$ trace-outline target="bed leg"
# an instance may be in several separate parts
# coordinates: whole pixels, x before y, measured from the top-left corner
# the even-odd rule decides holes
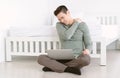
[[[102,41],[101,44],[101,50],[100,61],[100,65],[101,65],[105,66],[106,64],[106,45],[104,41]]]
[[[6,48],[6,53],[5,60],[8,61],[12,61],[11,50],[10,51],[11,45],[9,38],[6,38],[5,45],[6,43],[6,47],[5,50]]]
[[[8,52],[6,55],[6,61],[12,61],[12,58],[10,54]]]

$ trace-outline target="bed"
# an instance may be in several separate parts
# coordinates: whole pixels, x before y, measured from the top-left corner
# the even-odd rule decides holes
[[[42,54],[46,54],[45,50],[48,49],[58,49],[60,48],[60,44],[55,27],[56,26],[42,26],[40,27],[34,27],[34,29],[29,27],[28,26],[29,30],[23,30],[28,28],[26,28],[22,29],[13,27],[10,28],[8,32],[8,36],[5,38],[6,48],[6,61],[12,61],[12,56],[37,56]],[[93,48],[91,53],[90,54],[91,57],[94,58],[99,58],[100,60],[100,65],[106,65],[106,47],[111,43],[119,39],[119,33],[118,35],[119,30],[119,26],[117,22],[117,16],[111,15],[100,15],[102,16],[98,15],[100,16],[94,16],[95,20],[93,21],[88,20],[88,17],[85,21],[88,25],[90,29],[90,32],[92,40]],[[90,16],[89,18],[91,18]],[[99,44],[99,48],[98,46]],[[112,34],[109,34],[110,33]]]

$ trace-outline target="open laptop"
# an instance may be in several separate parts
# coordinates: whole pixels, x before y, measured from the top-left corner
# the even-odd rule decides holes
[[[46,53],[48,53],[48,57],[58,60],[65,60],[74,59],[75,58],[73,52],[73,50],[71,49],[58,49],[54,50],[46,50]]]

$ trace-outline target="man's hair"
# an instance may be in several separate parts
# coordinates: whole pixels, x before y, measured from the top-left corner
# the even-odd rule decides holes
[[[66,6],[62,5],[58,7],[57,8],[54,12],[55,17],[56,16],[61,12],[65,13],[66,14],[68,10],[68,8]]]

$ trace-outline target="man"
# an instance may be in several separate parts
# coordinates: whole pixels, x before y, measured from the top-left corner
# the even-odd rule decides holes
[[[54,11],[54,15],[58,18],[59,22],[57,22],[56,26],[59,37],[60,38],[61,46],[62,49],[73,49],[74,54],[75,58],[76,59],[69,60],[65,62],[63,62],[52,59],[46,55],[40,55],[38,58],[38,63],[44,66],[43,71],[52,71],[61,73],[63,72],[67,72],[75,74],[81,75],[81,73],[80,69],[85,66],[90,64],[90,58],[89,54],[91,50],[91,40],[88,28],[86,24],[78,19],[77,17],[77,19],[73,19],[71,16],[69,11],[66,6],[62,5],[60,6]]]

